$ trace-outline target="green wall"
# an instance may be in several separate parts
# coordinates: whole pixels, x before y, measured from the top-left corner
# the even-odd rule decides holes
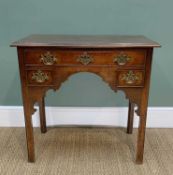
[[[153,65],[152,78],[149,104],[152,106],[173,106],[173,67],[173,23],[172,21],[173,13],[172,9],[173,5],[173,0],[85,0],[4,0],[0,0],[0,105],[21,105],[20,85],[16,49],[8,47],[12,41],[17,40],[28,35],[36,33],[41,34],[133,34],[131,35],[140,34],[145,35],[161,44],[163,48],[155,49]],[[47,93],[47,105],[70,106],[121,106],[127,104],[123,93],[115,94],[100,78],[95,75],[87,73],[73,75],[67,82],[63,84],[60,90],[55,93],[51,91]]]

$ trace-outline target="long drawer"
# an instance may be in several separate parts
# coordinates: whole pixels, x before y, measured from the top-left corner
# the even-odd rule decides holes
[[[145,49],[125,49],[103,50],[94,50],[90,49],[84,50],[72,50],[68,49],[64,50],[63,49],[41,48],[36,48],[32,49],[28,48],[29,49],[25,49],[24,56],[24,61],[25,65],[51,66],[52,65],[81,65],[85,66],[90,65],[115,65],[120,67],[137,66],[145,66],[146,57],[146,53],[147,53]]]

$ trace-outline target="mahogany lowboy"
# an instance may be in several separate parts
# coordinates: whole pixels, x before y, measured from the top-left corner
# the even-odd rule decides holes
[[[127,127],[127,133],[132,134],[134,113],[135,111],[139,117],[139,126],[137,144],[136,163],[143,163],[144,144],[147,112],[151,67],[153,47],[160,47],[159,44],[142,36],[84,36],[62,35],[33,35],[13,43],[12,46],[16,46],[18,51],[18,55],[21,81],[26,130],[27,145],[28,151],[28,160],[31,162],[35,162],[33,128],[32,123],[32,115],[35,111],[34,106],[36,102],[39,104],[40,120],[41,132],[45,133],[47,130],[46,126],[44,98],[47,90],[52,89],[57,90],[65,80],[66,80],[73,74],[80,72],[91,72],[101,77],[114,91],[121,90],[124,92],[129,100],[129,107]],[[136,104],[137,110],[133,111]]]

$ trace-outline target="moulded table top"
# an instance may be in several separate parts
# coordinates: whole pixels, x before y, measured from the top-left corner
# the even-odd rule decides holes
[[[46,46],[51,47],[55,47],[74,48],[109,48],[130,47],[160,47],[160,44],[145,37],[146,36],[142,36],[118,35],[31,35],[18,41],[12,43],[11,46],[16,47],[46,47]]]

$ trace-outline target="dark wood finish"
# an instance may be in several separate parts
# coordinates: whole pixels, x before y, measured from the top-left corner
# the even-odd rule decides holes
[[[27,77],[25,75],[23,53],[23,49],[19,48],[18,49],[18,55],[20,76],[22,89],[23,105],[24,109],[25,123],[26,137],[27,143],[28,157],[28,161],[30,162],[34,162],[35,160],[34,142],[33,128],[32,121],[32,115],[34,111],[32,111],[33,107],[32,106],[31,100],[28,89],[27,84]]]
[[[145,136],[146,125],[147,115],[148,100],[149,92],[150,80],[152,60],[153,49],[149,49],[148,52],[148,58],[146,64],[146,69],[145,82],[145,86],[141,94],[141,99],[139,104],[140,108],[139,113],[138,113],[140,117],[139,118],[139,127],[138,132],[137,149],[136,161],[139,165],[140,164],[143,162],[143,159],[144,146]]]
[[[114,91],[120,90],[124,92],[129,100],[129,109],[127,133],[132,133],[134,109],[134,105],[137,105],[137,110],[135,111],[139,117],[139,124],[136,161],[138,163],[142,163],[143,159],[145,132],[147,113],[149,86],[151,70],[152,55],[153,47],[159,47],[159,44],[142,36],[71,36],[49,35],[33,35],[29,37],[12,44],[12,46],[17,46],[22,90],[25,120],[28,155],[28,159],[31,163],[35,160],[34,147],[34,139],[32,121],[32,115],[35,111],[34,106],[35,103],[39,103],[41,132],[45,134],[46,130],[45,107],[44,101],[45,93],[50,89],[58,90],[61,84],[65,81],[72,75],[79,72],[91,72],[101,77],[110,87]]]
[[[44,47],[42,46],[48,47],[52,47],[81,48],[116,48],[121,47],[119,48],[138,47],[161,47],[158,43],[151,40],[143,36],[138,36],[118,35],[32,35],[20,40],[15,42],[11,44],[11,46],[32,47]]]
[[[44,67],[44,63],[41,60],[41,55],[46,54],[44,53],[50,52],[50,54],[57,58],[57,61],[53,64],[57,66],[60,65],[81,65],[81,63],[77,61],[78,58],[85,53],[86,53],[93,58],[93,61],[88,65],[111,65],[120,66],[114,60],[117,56],[121,54],[122,52],[127,55],[131,58],[124,66],[143,66],[145,65],[146,57],[146,49],[120,49],[104,50],[100,50],[82,49],[73,50],[69,49],[63,50],[59,49],[35,49],[29,48],[31,49],[25,49],[25,64],[29,66],[30,65],[35,65],[39,66],[43,65]]]
[[[134,106],[135,106],[133,102],[132,104],[129,100],[129,104],[128,117],[127,128],[127,132],[128,134],[132,134],[133,130],[133,126],[134,116]]]

